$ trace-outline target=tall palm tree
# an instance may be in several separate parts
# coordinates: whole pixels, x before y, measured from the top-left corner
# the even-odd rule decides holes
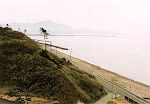
[[[46,39],[49,37],[47,37],[49,33],[48,33],[46,29],[45,31],[45,29],[41,27],[40,30],[42,35],[43,33],[44,36],[45,48],[46,51]]]

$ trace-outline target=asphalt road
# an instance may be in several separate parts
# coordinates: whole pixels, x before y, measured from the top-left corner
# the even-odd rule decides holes
[[[107,81],[100,77],[95,73],[94,74],[96,78],[105,88],[110,90],[111,92],[113,88],[113,92],[116,93],[122,97],[125,98],[125,96],[126,96],[131,99],[140,104],[147,104],[149,103],[145,101],[133,94],[127,91],[126,90],[115,85],[112,85],[112,83]]]
[[[97,74],[88,70],[85,68],[79,65],[78,64],[71,61],[74,65],[87,72],[87,73],[91,73],[90,74],[95,76],[95,77],[100,83],[101,84],[108,90],[110,91],[114,91],[112,92],[115,93],[119,95],[123,98],[125,99],[125,96],[133,100],[134,101],[136,101],[132,104],[150,104],[150,103],[149,103],[146,101],[140,98],[128,91],[120,87],[115,85],[108,81],[102,78]]]
[[[64,56],[60,56],[63,57],[65,57],[68,61],[69,59],[71,63],[76,66],[88,73],[95,76],[95,77],[100,83],[101,84],[107,89],[111,91],[113,91],[113,93],[117,93],[119,95],[123,98],[125,99],[125,97],[132,99],[134,101],[136,101],[132,104],[150,104],[150,103],[149,103],[146,101],[140,98],[128,91],[118,86],[114,85],[110,82],[106,80],[99,76],[97,76],[99,75],[87,69],[82,66],[81,66],[77,63],[76,63]]]

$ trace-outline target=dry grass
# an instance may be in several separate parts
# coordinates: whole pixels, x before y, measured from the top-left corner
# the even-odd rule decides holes
[[[37,104],[49,102],[53,101],[51,100],[50,100],[38,97],[30,96],[28,97],[31,97],[31,102],[30,100],[29,104]],[[5,93],[8,89],[8,87],[3,87],[5,88],[0,88],[0,98],[1,98],[11,101],[15,101],[17,97],[11,97],[7,95],[5,95]],[[25,96],[21,96],[21,97],[25,99]]]
[[[80,66],[83,66],[79,69],[86,71],[87,69],[88,71],[92,71],[96,73],[102,77],[103,78],[110,81],[112,77],[113,78],[116,78],[117,80],[116,84],[117,82],[117,86],[118,85],[123,88],[124,88],[134,94],[142,98],[149,98],[150,96],[150,86],[144,84],[139,82],[137,82],[133,80],[126,77],[122,76],[118,74],[104,69],[100,67],[89,63],[74,57],[72,57],[71,60]],[[57,56],[62,57],[64,57],[70,59],[70,56],[58,51],[57,52]],[[52,52],[55,54],[56,52],[53,48]],[[146,100],[149,101],[150,103],[150,100]],[[86,70],[84,70],[85,68]]]
[[[112,100],[118,104],[131,104],[122,98],[120,97],[117,98]]]

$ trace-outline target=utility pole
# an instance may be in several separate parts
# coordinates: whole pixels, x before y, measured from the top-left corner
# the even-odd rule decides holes
[[[51,45],[51,41],[46,41],[49,42],[50,42],[49,47],[51,52],[52,52]]]
[[[57,48],[56,50],[56,57],[57,55]]]
[[[49,41],[50,43],[50,50],[52,53],[51,45],[51,41]]]
[[[71,59],[72,49],[71,47],[70,54],[70,61]]]
[[[94,78],[94,70],[95,66],[93,64],[92,73],[92,78]]]
[[[111,78],[112,82],[112,97],[111,101],[113,102],[113,98],[114,88],[114,82],[117,81],[116,78],[112,77],[114,78]]]
[[[131,84],[130,86],[130,93],[131,91]]]

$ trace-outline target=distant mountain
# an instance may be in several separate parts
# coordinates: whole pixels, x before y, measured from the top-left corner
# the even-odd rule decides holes
[[[71,27],[64,24],[58,24],[54,22],[50,21],[43,21],[45,22],[30,23],[10,23],[9,25],[12,29],[16,30],[20,30],[17,28],[21,28],[20,29],[23,33],[24,29],[27,29],[27,34],[40,34],[40,27],[42,27],[48,31],[50,32],[48,33],[55,35],[59,34],[59,35],[63,34],[67,35],[68,34],[98,34],[101,32],[97,32],[93,30],[89,29],[74,29]],[[4,24],[3,26],[5,26]]]

